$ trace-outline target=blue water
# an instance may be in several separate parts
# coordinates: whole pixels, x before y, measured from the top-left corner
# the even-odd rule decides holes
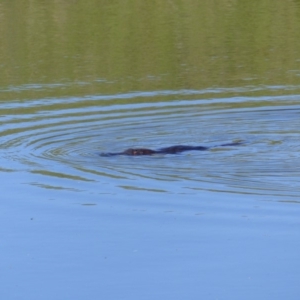
[[[240,89],[222,89],[217,98],[210,99],[207,95],[218,94],[219,90],[197,91],[164,91],[118,95],[94,95],[81,98],[43,99],[11,102],[1,108],[6,111],[1,125],[0,172],[2,196],[0,217],[1,231],[1,299],[241,299],[298,299],[299,291],[300,215],[300,165],[299,160],[300,98],[296,91],[293,95],[268,96],[269,87],[262,91],[266,95],[247,97],[253,86]],[[157,148],[178,144],[213,146],[234,141],[243,141],[245,145],[234,147],[217,147],[207,151],[193,151],[175,155],[159,155],[147,157],[100,157],[98,153],[120,151],[132,146]],[[178,100],[170,100],[175,93]],[[225,96],[234,92],[235,96]],[[81,101],[86,105],[78,106]]]

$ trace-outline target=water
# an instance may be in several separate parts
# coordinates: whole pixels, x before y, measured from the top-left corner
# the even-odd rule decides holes
[[[99,96],[85,97],[85,108],[78,108],[77,104],[80,99],[61,99],[64,109],[49,110],[49,100],[40,100],[37,107],[35,101],[27,101],[24,107],[17,101],[11,104],[5,109],[6,119],[2,127],[2,140],[1,149],[3,161],[2,168],[13,172],[20,171],[41,175],[37,180],[40,185],[51,186],[53,177],[60,178],[59,185],[53,183],[53,188],[70,189],[77,180],[83,186],[97,183],[97,188],[101,187],[101,193],[111,195],[118,191],[122,193],[124,189],[156,191],[170,194],[197,194],[201,191],[209,191],[286,197],[297,201],[300,190],[298,182],[300,167],[298,160],[299,144],[298,140],[300,115],[299,96],[251,97],[242,96],[247,93],[246,88],[241,94],[231,98],[221,98],[206,100],[204,91],[165,91],[146,93],[121,94],[116,96]],[[212,147],[209,151],[193,151],[175,155],[155,155],[148,157],[100,157],[101,152],[118,152],[131,147],[146,147],[154,149],[175,144],[201,145]],[[217,146],[231,141],[243,141],[243,146],[223,147]],[[164,97],[172,97],[181,95],[182,100],[164,101]],[[135,98],[147,100],[134,104],[125,102]],[[192,96],[196,99],[185,100],[184,96]],[[34,113],[28,112],[29,107],[35,107]],[[115,100],[120,98],[123,102],[115,105]],[[226,95],[226,90],[222,90],[222,96]],[[256,107],[255,102],[264,103]]]
[[[65,299],[184,299],[298,299],[299,285],[300,142],[299,21],[296,13],[300,8],[296,2],[271,4],[264,2],[265,8],[248,3],[242,6],[226,1],[220,2],[217,8],[214,3],[194,3],[142,4],[134,1],[125,5],[103,1],[100,9],[97,3],[80,1],[56,2],[55,8],[49,3],[24,3],[17,7],[10,4],[1,5],[2,43],[0,50],[0,64],[2,71],[0,82],[0,168],[1,190],[0,231],[2,299]],[[179,144],[210,146],[208,151],[190,151],[172,155],[102,157],[102,152],[119,152],[131,147],[161,148]],[[219,145],[239,141],[242,145],[225,147]]]
[[[231,295],[233,290],[238,289],[236,300],[245,293],[255,294],[254,288],[263,281],[268,289],[260,289],[265,298],[282,298],[289,286],[292,300],[297,289],[299,208],[299,129],[300,99],[299,95],[247,97],[247,87],[242,92],[236,91],[236,97],[225,97],[227,91],[222,89],[222,97],[207,100],[205,91],[161,91],[149,93],[140,92],[106,96],[96,95],[81,98],[53,99],[64,108],[50,109],[53,100],[43,99],[23,102],[15,101],[5,106],[5,123],[1,127],[1,170],[4,195],[2,206],[2,234],[8,243],[3,247],[7,257],[3,267],[9,275],[4,278],[10,294],[20,298],[18,291],[37,299],[50,284],[56,285],[55,291],[63,298],[74,297],[74,287],[79,300],[87,294],[92,299],[97,292],[111,298],[151,298],[171,295],[175,284],[178,288],[178,299],[184,296],[195,300],[201,294],[209,299]],[[113,157],[100,157],[101,152],[120,151],[132,146],[156,148],[177,144],[215,146],[232,141],[243,141],[244,145],[228,147],[213,147],[207,151],[192,151],[174,155],[158,155],[138,157],[117,156]],[[39,286],[34,293],[30,290],[34,281]],[[163,100],[175,95],[183,100]],[[85,108],[78,108],[79,101],[85,101]],[[213,292],[211,284],[219,286],[219,291]],[[285,281],[281,277],[287,273],[291,274]],[[132,104],[128,101],[136,98],[140,101]],[[17,291],[12,290],[16,280],[18,284]],[[209,284],[199,290],[194,286]],[[273,285],[280,278],[282,284]]]

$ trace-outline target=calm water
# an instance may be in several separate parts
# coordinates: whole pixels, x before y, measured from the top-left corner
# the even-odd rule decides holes
[[[125,4],[108,2],[58,1],[53,5],[34,1],[17,7],[10,3],[0,5],[1,34],[3,42],[0,48],[0,64],[2,71],[0,94],[1,264],[2,299],[11,299],[221,299],[298,299],[299,292],[300,214],[300,26],[298,2],[263,3],[262,7],[249,3],[242,6],[230,1],[220,1],[217,7],[211,2],[199,4],[193,1],[186,3],[142,4],[135,1]],[[100,157],[101,152],[118,152],[131,147],[145,147],[155,149],[175,144],[201,145],[212,147],[207,151],[192,151],[174,155]],[[242,140],[241,146],[222,147],[218,145]]]

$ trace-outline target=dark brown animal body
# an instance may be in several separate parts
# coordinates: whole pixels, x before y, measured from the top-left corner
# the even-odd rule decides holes
[[[148,155],[159,154],[175,154],[180,153],[186,151],[190,151],[195,150],[202,151],[210,149],[211,147],[200,146],[182,145],[174,145],[176,146],[172,146],[158,149],[159,150],[154,150],[146,148],[130,148],[122,152],[105,153],[99,154],[102,156],[115,156],[119,155],[136,156]],[[218,146],[214,146],[214,147],[233,146],[241,145],[243,143],[239,142],[235,142],[233,143],[223,144]]]

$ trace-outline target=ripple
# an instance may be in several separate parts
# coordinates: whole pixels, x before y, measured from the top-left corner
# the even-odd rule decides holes
[[[60,180],[59,185],[77,188],[79,183],[85,182],[100,184],[103,193],[113,193],[118,189],[144,190],[165,193],[198,194],[202,189],[219,192],[287,197],[298,197],[300,190],[299,178],[300,174],[300,144],[299,140],[300,128],[300,97],[296,95],[269,97],[265,96],[247,97],[223,97],[210,99],[204,97],[220,90],[185,91],[166,91],[104,96],[92,96],[81,98],[35,100],[23,102],[16,101],[2,108],[1,114],[6,116],[0,130],[1,142],[0,151],[1,171],[24,171],[40,175],[39,186],[47,187],[49,178],[69,179],[68,184]],[[144,147],[156,149],[176,144],[214,146],[242,139],[246,145],[231,147],[213,147],[208,151],[191,151],[176,155],[155,155],[147,157],[100,157],[99,152],[118,152],[130,147]],[[176,95],[182,97],[178,100],[169,100]],[[185,95],[195,99],[184,99]],[[228,90],[229,95],[233,90]]]

